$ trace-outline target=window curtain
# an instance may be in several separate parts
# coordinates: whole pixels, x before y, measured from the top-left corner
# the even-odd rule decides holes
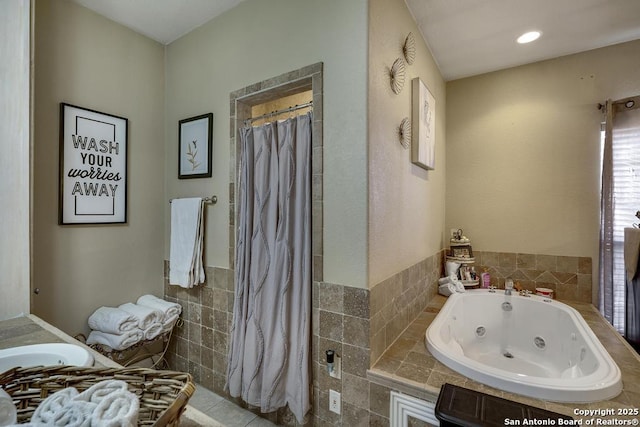
[[[240,398],[264,412],[270,412],[288,405],[300,424],[310,408],[310,323],[312,278],[311,273],[311,137],[312,113],[255,127],[245,127],[240,130],[241,157],[238,181],[238,224],[236,244],[234,310],[229,351],[226,387],[231,396]]]
[[[603,161],[601,209],[600,258],[600,289],[599,296],[600,310],[610,323],[630,341],[640,342],[640,281],[637,276],[637,253],[630,257],[630,251],[638,251],[638,245],[633,246],[628,243],[629,229],[638,219],[635,215],[640,208],[640,97],[634,97],[606,103],[605,138],[603,149]]]
[[[613,112],[611,99],[605,102],[605,132],[602,156],[601,199],[600,236],[599,263],[599,308],[604,317],[619,330],[622,325],[619,316],[614,316],[614,310],[620,306],[614,303],[614,261],[613,218],[614,210],[613,177],[612,142]]]

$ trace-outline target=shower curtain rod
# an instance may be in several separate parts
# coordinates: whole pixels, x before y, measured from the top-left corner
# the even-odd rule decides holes
[[[638,108],[639,107],[635,104],[639,101],[640,96],[633,96],[610,102],[612,103],[610,104],[615,105],[619,106],[623,105],[625,109],[631,109],[634,107]],[[606,100],[605,103],[598,103],[596,107],[600,110],[604,109],[606,105]]]
[[[306,103],[300,104],[283,109],[264,114],[260,116],[249,118],[244,122],[250,122],[266,118],[275,116],[289,112],[304,108],[313,106],[313,102],[311,101]]]

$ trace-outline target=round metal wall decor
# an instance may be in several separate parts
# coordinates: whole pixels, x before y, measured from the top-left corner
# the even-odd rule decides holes
[[[404,85],[405,79],[405,61],[401,58],[397,58],[394,62],[390,70],[390,82],[392,90],[396,94],[400,93]]]
[[[403,48],[403,52],[406,62],[411,66],[414,62],[416,54],[415,39],[413,33],[409,32],[404,42]]]
[[[409,118],[405,117],[402,121],[399,127],[398,132],[400,143],[404,149],[409,149],[411,142],[411,123]]]

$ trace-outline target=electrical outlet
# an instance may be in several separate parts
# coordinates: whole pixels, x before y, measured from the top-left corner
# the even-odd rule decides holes
[[[341,410],[341,397],[340,393],[334,390],[329,390],[329,410],[337,414],[340,414]]]

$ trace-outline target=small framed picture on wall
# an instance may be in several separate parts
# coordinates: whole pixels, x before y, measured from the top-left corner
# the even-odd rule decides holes
[[[213,117],[212,113],[205,114],[185,119],[179,121],[179,152],[178,163],[179,171],[178,178],[182,179],[212,177],[212,163],[213,139],[212,135]]]

